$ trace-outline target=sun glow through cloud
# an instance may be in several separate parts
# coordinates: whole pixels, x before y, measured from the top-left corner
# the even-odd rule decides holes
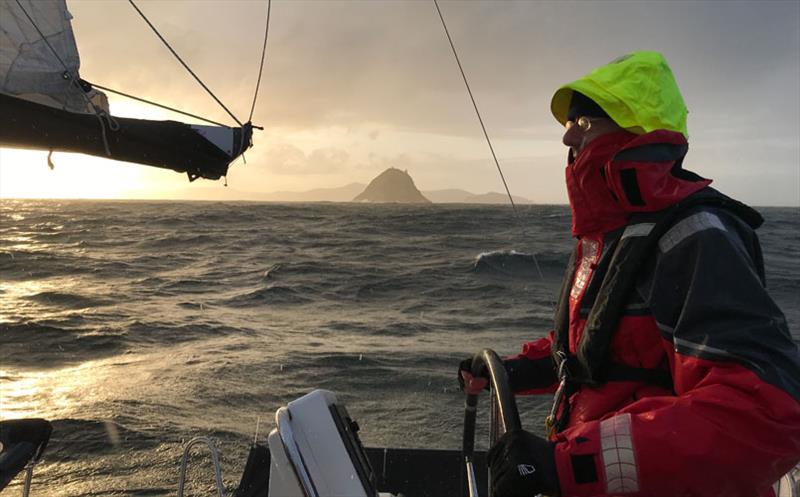
[[[85,199],[124,198],[132,192],[146,187],[141,167],[79,154],[55,152],[52,157],[55,169],[49,170],[47,163],[47,152],[10,149],[0,149],[0,198],[81,198]]]
[[[54,168],[50,171],[47,161],[48,152],[5,148],[0,148],[0,198],[104,199],[127,198],[141,198],[145,192],[150,196],[156,196],[186,181],[185,176],[169,171],[87,155],[54,151],[52,158]],[[174,119],[170,112],[126,99],[111,100],[111,108],[114,116],[156,120]]]
[[[457,188],[479,193],[503,189],[436,13],[426,1],[368,2],[333,0],[326,2],[280,2],[274,6],[265,66],[253,122],[266,128],[254,135],[254,148],[232,166],[227,190],[222,182],[200,181],[188,184],[184,175],[140,165],[123,165],[99,159],[55,153],[56,171],[47,170],[45,154],[0,150],[0,197],[260,200],[277,191],[303,191],[368,182],[388,167],[406,168],[422,191]],[[691,144],[685,167],[709,178],[727,193],[754,205],[800,205],[800,180],[798,136],[798,8],[796,2],[732,2],[699,1],[676,6],[669,2],[480,2],[445,2],[442,6],[476,100],[513,194],[541,203],[565,203],[561,131],[548,112],[553,89],[631,50],[659,50],[669,59],[690,111]],[[186,73],[126,3],[68,0],[84,79],[231,125],[231,119]],[[264,26],[264,3],[249,1],[149,1],[148,10],[174,48],[235,115],[245,121],[252,101]],[[147,119],[169,119],[192,123],[192,119],[111,94],[109,98],[113,115]],[[779,127],[771,126],[775,115],[788,116]],[[564,26],[572,26],[573,36],[563,37]]]

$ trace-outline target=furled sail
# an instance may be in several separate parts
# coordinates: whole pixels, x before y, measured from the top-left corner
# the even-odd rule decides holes
[[[110,115],[106,96],[79,77],[80,59],[65,0],[0,0],[0,146],[55,151],[77,152],[186,172],[191,180],[201,177],[215,179],[225,176],[231,162],[251,146],[252,126],[248,123],[239,127],[191,125],[175,121],[158,121],[116,117]]]
[[[22,10],[15,0],[1,0],[0,5],[0,89],[4,93],[75,112],[88,112],[86,100],[75,89],[69,78],[63,76],[65,71],[69,74],[78,74],[80,61],[70,21],[72,17],[67,10],[65,0],[53,0],[43,1],[21,0]],[[63,64],[59,63],[50,47],[58,54]]]

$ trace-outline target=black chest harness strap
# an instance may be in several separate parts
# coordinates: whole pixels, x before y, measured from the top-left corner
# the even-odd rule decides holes
[[[632,216],[626,229],[614,244],[611,259],[588,317],[575,354],[569,352],[569,298],[576,265],[576,251],[573,251],[562,285],[559,302],[555,315],[555,339],[553,343],[553,354],[559,380],[559,386],[555,394],[553,406],[545,422],[548,432],[557,433],[565,427],[569,418],[569,398],[584,385],[597,387],[610,381],[626,381],[641,382],[661,386],[669,390],[673,389],[671,373],[665,369],[638,368],[612,361],[610,352],[611,342],[645,261],[656,249],[659,240],[687,210],[700,206],[724,208],[738,215],[753,225],[759,225],[762,220],[758,213],[741,203],[725,196],[710,188],[706,188],[669,208],[655,213],[640,213]]]

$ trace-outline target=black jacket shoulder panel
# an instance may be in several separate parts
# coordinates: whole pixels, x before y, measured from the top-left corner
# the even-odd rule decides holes
[[[781,388],[800,401],[800,353],[789,332],[784,315],[768,294],[765,287],[763,261],[758,238],[750,225],[727,209],[716,207],[696,206],[684,211],[659,240],[657,249],[650,255],[637,282],[637,293],[644,297],[663,336],[672,342],[677,352],[713,361],[736,362],[754,371],[765,381]]]

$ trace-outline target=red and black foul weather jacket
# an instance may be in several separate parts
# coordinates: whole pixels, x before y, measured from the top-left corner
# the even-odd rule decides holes
[[[707,187],[710,182],[680,167],[688,146],[681,133],[657,131],[638,136],[623,132],[602,136],[588,144],[577,158],[570,157],[567,175],[576,244],[564,280],[553,332],[547,338],[524,344],[522,353],[505,361],[513,389],[518,393],[553,393],[559,381],[555,373],[555,362],[566,356],[569,373],[565,400],[559,407],[556,431],[553,435],[561,496],[773,496],[772,484],[800,460],[800,355],[782,313],[766,292],[762,255],[754,229],[763,221],[757,212]]]

